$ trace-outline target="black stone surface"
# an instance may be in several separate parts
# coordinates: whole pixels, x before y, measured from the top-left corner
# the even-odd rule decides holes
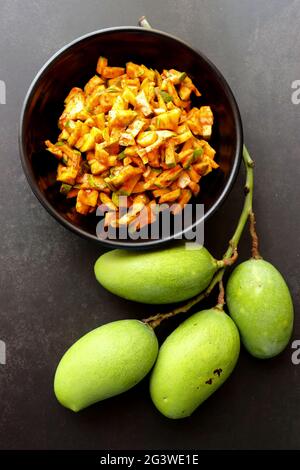
[[[278,358],[264,362],[255,360],[243,351],[238,365],[231,379],[190,418],[176,422],[167,420],[155,410],[148,395],[147,380],[128,393],[97,405],[79,414],[71,413],[58,405],[52,391],[53,376],[58,360],[67,347],[84,333],[103,323],[121,318],[142,317],[155,309],[123,301],[103,290],[95,281],[92,267],[101,250],[98,246],[78,238],[57,224],[38,203],[25,180],[19,161],[17,131],[20,108],[27,89],[35,74],[47,59],[64,44],[87,32],[109,26],[134,25],[143,13],[155,27],[175,34],[203,51],[222,71],[234,91],[242,113],[246,142],[256,162],[255,206],[263,256],[276,265],[287,279],[294,298],[296,318],[293,340],[300,338],[299,301],[299,258],[300,205],[299,124],[300,107],[291,102],[291,83],[300,78],[299,58],[300,42],[300,0],[282,0],[201,0],[113,0],[55,0],[0,0],[0,79],[5,81],[7,89],[7,104],[0,104],[0,234],[1,238],[0,253],[0,338],[7,344],[7,365],[0,365],[0,449],[183,449],[300,448],[300,365],[292,365],[290,347]],[[233,191],[221,210],[206,224],[206,245],[218,256],[223,252],[241,207],[242,171]],[[244,236],[240,251],[241,260],[249,255],[249,240]],[[176,325],[174,321],[160,330],[161,339]]]

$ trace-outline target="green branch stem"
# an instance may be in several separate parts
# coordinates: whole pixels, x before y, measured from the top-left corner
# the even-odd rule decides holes
[[[191,299],[184,304],[166,313],[159,313],[144,320],[144,322],[155,328],[160,325],[162,321],[175,316],[181,313],[186,313],[195,305],[210,295],[216,285],[223,286],[222,281],[226,267],[234,263],[237,258],[237,247],[246,224],[249,218],[251,219],[251,224],[250,231],[254,232],[254,238],[251,232],[253,242],[252,249],[252,253],[254,257],[259,257],[258,248],[258,241],[254,226],[255,224],[255,219],[252,206],[253,202],[253,173],[254,163],[245,145],[243,148],[243,160],[246,173],[246,180],[244,189],[245,193],[245,198],[243,208],[235,230],[233,235],[229,242],[228,247],[223,257],[223,267],[219,269],[206,289],[195,297]],[[224,301],[223,301],[216,306],[223,307]]]

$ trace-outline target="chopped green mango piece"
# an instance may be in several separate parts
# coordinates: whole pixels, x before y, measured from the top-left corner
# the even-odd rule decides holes
[[[160,94],[163,99],[165,103],[171,102],[173,101],[173,97],[168,93],[162,90],[161,89]]]
[[[119,207],[119,196],[118,192],[112,192],[112,196],[111,198],[113,203],[118,207]]]
[[[160,174],[153,182],[157,187],[162,188],[169,186],[171,183],[177,179],[182,171],[182,169],[179,165],[175,166],[175,167],[165,171]]]
[[[121,160],[125,158],[126,156],[125,152],[123,150],[122,152],[118,154],[118,157],[117,155],[118,160]]]
[[[195,149],[193,155],[195,159],[201,156],[202,156],[203,152],[203,148],[199,147],[200,148]]]
[[[64,195],[68,194],[68,192],[72,189],[72,185],[66,184],[67,183],[62,183],[60,189],[60,193],[64,194]]]

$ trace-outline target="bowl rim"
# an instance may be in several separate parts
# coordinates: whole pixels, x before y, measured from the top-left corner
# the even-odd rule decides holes
[[[241,117],[237,102],[231,89],[224,76],[213,62],[203,53],[186,42],[172,34],[153,28],[149,29],[138,26],[122,26],[105,28],[93,31],[80,36],[63,46],[48,59],[36,74],[29,87],[24,99],[21,110],[18,133],[19,152],[22,166],[25,175],[33,193],[48,213],[58,221],[62,225],[83,238],[88,239],[108,248],[141,249],[158,247],[171,241],[178,237],[178,232],[168,236],[169,237],[136,242],[133,240],[129,242],[121,240],[100,239],[96,236],[76,226],[62,216],[47,199],[39,187],[32,172],[29,167],[24,144],[24,124],[26,112],[33,93],[40,80],[44,74],[50,67],[54,61],[66,51],[81,42],[94,36],[108,33],[121,32],[143,32],[143,34],[148,34],[167,37],[180,43],[200,56],[210,67],[214,71],[226,94],[231,106],[236,127],[236,148],[233,163],[229,177],[223,190],[215,202],[203,216],[188,227],[180,231],[181,236],[195,229],[199,224],[203,223],[217,211],[221,206],[229,194],[236,179],[239,169],[242,157],[243,139],[243,130]]]

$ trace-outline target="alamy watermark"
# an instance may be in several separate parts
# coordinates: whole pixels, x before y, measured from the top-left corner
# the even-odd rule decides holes
[[[300,363],[300,340],[294,340],[292,343],[291,348],[295,350],[292,354],[291,359],[292,363],[295,365],[299,365]]]
[[[291,100],[294,105],[299,105],[300,103],[300,80],[294,80],[291,85],[291,88],[294,90],[291,96]]]
[[[4,81],[2,80],[0,80],[0,104],[6,104],[6,85]]]
[[[96,226],[96,234],[99,239],[117,240],[149,240],[168,239],[171,237],[175,239],[183,239],[187,242],[192,242],[202,246],[204,242],[204,204],[186,204],[183,209],[178,203],[166,204],[167,203],[156,204],[152,207],[142,204],[129,204],[129,199],[125,196],[119,196],[119,210],[106,206],[106,204],[102,204],[97,208],[96,215],[102,218]],[[188,247],[193,243],[187,243]]]
[[[5,365],[6,363],[6,343],[4,341],[0,340],[0,365]]]

